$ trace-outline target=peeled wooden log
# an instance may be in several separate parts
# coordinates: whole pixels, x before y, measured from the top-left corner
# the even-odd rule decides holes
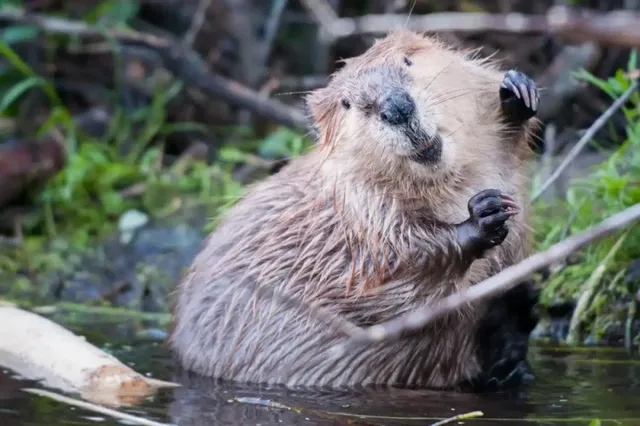
[[[76,335],[49,319],[13,306],[0,304],[0,365],[13,371],[28,380],[37,380],[44,386],[71,393],[79,393],[85,400],[111,406],[129,405],[141,402],[144,398],[155,393],[158,388],[178,386],[174,383],[147,378],[125,365],[113,356],[90,344],[82,337]]]

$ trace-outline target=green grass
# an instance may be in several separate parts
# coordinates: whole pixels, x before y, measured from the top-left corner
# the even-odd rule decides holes
[[[542,250],[557,242],[564,235],[577,233],[626,208],[640,202],[640,95],[636,92],[632,96],[628,105],[622,109],[627,120],[626,135],[611,134],[612,138],[623,141],[620,147],[610,158],[594,168],[588,177],[572,181],[565,200],[556,200],[549,205],[539,200],[534,207],[534,222],[533,227],[536,231],[536,250]],[[633,226],[623,244],[613,257],[590,305],[589,314],[590,320],[605,327],[613,321],[612,301],[633,298],[634,287],[626,284],[623,272],[630,261],[640,257],[640,227]],[[616,235],[601,242],[591,245],[580,253],[577,260],[551,276],[542,293],[542,303],[547,304],[569,298],[577,298],[588,278],[613,247],[620,235]],[[631,82],[626,76],[625,70],[619,70],[612,78],[599,79],[584,71],[578,72],[577,77],[585,80],[599,88],[610,97],[612,102],[627,90]],[[637,66],[636,54],[634,52],[630,57],[627,71],[635,70]],[[594,333],[603,332],[597,327],[591,327]]]
[[[36,90],[44,93],[49,109],[49,115],[32,137],[44,136],[55,129],[63,136],[67,165],[41,188],[36,188],[30,199],[30,213],[21,217],[24,246],[0,252],[0,281],[26,270],[32,273],[65,267],[70,249],[87,249],[94,246],[99,239],[114,231],[120,216],[129,209],[138,209],[156,218],[170,215],[183,206],[203,206],[213,220],[243,194],[243,185],[232,178],[232,172],[238,165],[249,162],[252,155],[265,154],[273,157],[298,155],[310,146],[310,141],[286,128],[278,128],[262,141],[248,135],[241,141],[232,141],[220,147],[216,160],[212,164],[183,157],[168,166],[164,160],[164,142],[176,132],[200,132],[203,141],[210,139],[214,129],[202,123],[169,122],[167,118],[167,104],[182,92],[184,85],[179,81],[156,87],[151,104],[128,115],[117,104],[106,135],[98,139],[81,132],[51,83],[34,72],[14,50],[12,46],[17,41],[29,39],[33,34],[28,27],[11,27],[4,32],[0,41],[0,53],[11,65],[0,70],[0,121],[10,123],[20,121],[20,107]],[[30,285],[26,278],[20,277],[14,281],[17,289],[27,291]],[[123,191],[135,186],[144,188],[140,195],[126,197]]]

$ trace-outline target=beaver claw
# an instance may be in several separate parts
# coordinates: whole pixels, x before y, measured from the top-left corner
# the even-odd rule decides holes
[[[463,245],[480,252],[496,246],[502,243],[508,234],[508,229],[505,222],[511,217],[520,212],[514,199],[496,189],[488,189],[480,192],[471,198],[468,203],[468,208],[470,216],[468,220],[462,223],[460,228]]]
[[[521,72],[514,70],[509,70],[505,75],[500,88],[500,97],[503,110],[507,119],[512,122],[522,122],[527,120],[534,116],[537,112],[539,103],[539,95],[534,81]]]

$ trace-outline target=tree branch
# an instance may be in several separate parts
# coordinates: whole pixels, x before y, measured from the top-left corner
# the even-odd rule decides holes
[[[434,32],[479,32],[483,31],[517,33],[542,33],[555,34],[574,42],[596,41],[601,44],[609,44],[630,47],[640,46],[640,13],[627,10],[620,10],[602,13],[579,8],[563,6],[554,6],[545,14],[531,15],[516,13],[504,14],[447,12],[409,16],[402,14],[365,15],[357,18],[332,18],[331,14],[326,13],[325,1],[304,0],[302,2],[317,22],[322,26],[324,35],[329,42],[355,35],[383,34],[394,30],[403,29]]]
[[[624,104],[638,87],[638,82],[634,81],[621,97],[619,98],[594,122],[566,156],[559,166],[555,170],[551,176],[546,180],[542,186],[532,197],[530,202],[534,203],[558,178],[566,168],[578,155],[586,145],[590,141],[600,128],[604,126],[609,118]]]
[[[205,19],[206,14],[212,3],[212,0],[200,0],[197,8],[195,12],[190,26],[184,37],[183,42],[186,47],[192,46],[201,29]]]
[[[7,8],[0,11],[0,21],[7,21],[33,25],[46,32],[59,34],[72,35],[88,38],[112,38],[124,45],[133,45],[150,50],[157,54],[162,61],[164,67],[187,84],[197,87],[203,92],[211,96],[219,96],[233,104],[269,118],[278,123],[289,126],[307,129],[308,123],[304,114],[297,109],[292,108],[278,101],[264,97],[254,90],[209,70],[206,64],[196,52],[184,44],[166,37],[160,37],[129,30],[120,30],[116,29],[104,30],[93,28],[81,22],[29,13],[17,8]]]
[[[636,221],[640,220],[640,202],[606,219],[595,226],[583,232],[554,245],[545,251],[535,254],[489,278],[461,292],[449,296],[433,304],[411,312],[384,323],[379,324],[351,333],[352,341],[338,349],[347,350],[352,344],[370,342],[370,343],[399,338],[401,334],[410,331],[417,331],[436,319],[447,313],[462,307],[467,304],[481,300],[496,295],[513,287],[527,278],[533,273],[552,263],[562,260],[575,251],[579,250],[595,241],[610,235],[626,227]]]

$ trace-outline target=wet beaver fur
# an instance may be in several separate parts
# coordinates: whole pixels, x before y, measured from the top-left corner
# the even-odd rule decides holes
[[[273,384],[334,387],[372,385],[458,389],[503,388],[531,375],[526,359],[528,337],[537,320],[533,310],[538,294],[531,283],[524,283],[496,299],[463,308],[402,339],[365,346],[340,356],[331,349],[348,338],[316,317],[307,307],[320,307],[362,327],[385,321],[479,282],[529,255],[528,208],[524,169],[539,99],[534,82],[516,70],[500,71],[493,62],[447,47],[432,37],[401,30],[379,40],[361,56],[348,59],[326,87],[312,92],[306,100],[318,134],[318,146],[250,189],[226,215],[208,239],[177,289],[169,346],[184,370],[225,380]],[[278,295],[301,302],[296,306],[280,302]]]

